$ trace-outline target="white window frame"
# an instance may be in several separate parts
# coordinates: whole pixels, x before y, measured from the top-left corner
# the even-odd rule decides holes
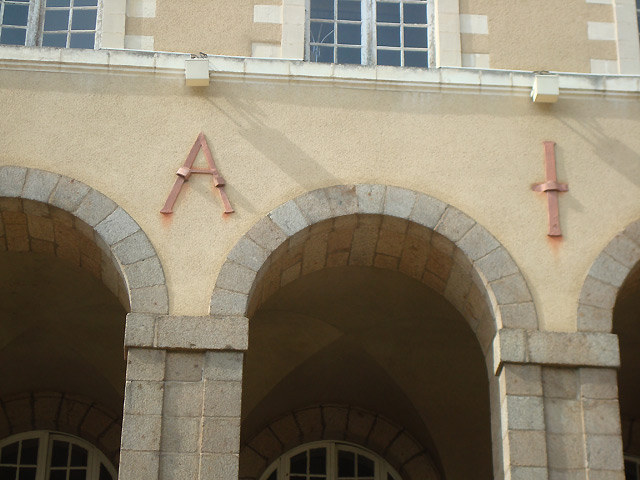
[[[44,27],[46,0],[29,0],[29,11],[26,32],[25,46],[33,47],[34,46],[42,46],[42,42],[44,33]],[[94,45],[93,49],[99,49],[101,39],[103,8],[103,0],[97,0],[97,6],[95,32]],[[67,30],[67,37],[71,29]],[[0,22],[3,20],[0,15]],[[69,43],[68,37],[66,42]],[[67,46],[66,48],[71,48]]]
[[[627,462],[631,463],[635,466],[637,479],[638,478],[640,478],[640,458],[633,456],[628,455],[624,455],[624,461]]]
[[[48,472],[52,449],[54,440],[59,440],[77,445],[87,450],[88,456],[87,480],[98,480],[100,472],[100,465],[103,464],[112,476],[113,480],[117,480],[118,475],[116,470],[108,459],[98,448],[86,441],[75,436],[59,432],[40,430],[42,431],[33,431],[17,434],[0,440],[0,451],[3,447],[22,440],[39,439],[38,455],[36,469],[36,480],[45,480]]]
[[[298,454],[312,449],[321,448],[327,448],[327,471],[326,476],[327,480],[333,480],[337,479],[338,450],[353,452],[352,453],[363,455],[374,461],[375,469],[375,480],[387,480],[387,475],[391,475],[395,479],[402,480],[402,478],[393,467],[381,457],[375,453],[358,445],[346,442],[338,441],[318,441],[304,444],[289,451],[282,455],[269,466],[261,476],[259,480],[267,480],[277,469],[277,480],[288,480],[290,477],[290,459]]]
[[[361,65],[377,65],[377,59],[376,12],[377,0],[361,0]],[[427,23],[425,26],[428,31],[428,44],[427,48],[428,56],[428,68],[436,67],[435,30],[435,11],[434,0],[426,0],[427,8]],[[311,61],[311,0],[307,0],[306,4],[305,33],[305,60]],[[337,22],[337,0],[334,0],[334,22]],[[400,26],[401,38],[403,38],[403,28],[404,22],[399,24],[394,24]],[[337,31],[334,31],[334,42],[337,46]],[[402,4],[404,0],[390,0]],[[399,47],[400,51],[404,51],[404,47]],[[388,48],[381,46],[382,50]],[[405,41],[401,40],[401,46]],[[389,48],[390,51],[395,48]]]

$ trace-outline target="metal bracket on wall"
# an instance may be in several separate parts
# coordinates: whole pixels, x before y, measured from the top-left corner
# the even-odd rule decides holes
[[[175,182],[162,210],[161,213],[165,214],[169,214],[173,213],[173,207],[184,183],[189,179],[192,174],[207,174],[212,175],[212,181],[219,191],[224,207],[224,213],[230,214],[234,212],[224,189],[225,181],[218,171],[212,156],[203,131],[198,136],[184,164],[176,173],[178,177]],[[202,149],[209,168],[192,168],[200,148]]]
[[[546,182],[533,185],[532,190],[547,194],[548,212],[548,221],[549,223],[548,236],[562,236],[559,220],[559,215],[558,192],[565,192],[569,189],[567,184],[562,183],[558,183],[556,171],[555,148],[555,142],[549,141],[543,142],[545,153],[545,162]]]

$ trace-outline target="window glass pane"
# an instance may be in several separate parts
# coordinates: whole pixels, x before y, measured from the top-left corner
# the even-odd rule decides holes
[[[361,20],[361,0],[338,0],[338,20]]]
[[[313,43],[327,43],[331,44],[334,43],[334,30],[333,23],[329,23],[311,22],[310,29],[310,41]]]
[[[104,464],[100,464],[100,469],[99,480],[113,480],[112,476],[107,469]],[[272,480],[271,477],[267,480]],[[275,480],[277,479],[272,479]]]
[[[75,7],[82,6],[97,6],[97,0],[74,0],[74,5]]]
[[[66,480],[66,470],[52,470],[49,475],[49,476],[48,480]]]
[[[360,45],[361,41],[361,26],[358,24],[338,24],[338,34],[337,38],[339,44],[356,45]]]
[[[355,454],[351,452],[343,451],[338,451],[338,477],[355,477]]]
[[[334,0],[311,0],[311,8],[310,17],[320,19],[334,19]]]
[[[314,62],[330,63],[334,62],[334,47],[327,47],[311,46],[310,51],[310,60]]]
[[[422,52],[406,51],[404,55],[405,55],[405,61],[404,65],[408,67],[420,67],[424,68],[428,67],[428,52]]]
[[[277,475],[278,471],[276,468],[270,475],[267,480],[277,480]],[[99,479],[102,480],[102,479],[103,478]]]
[[[36,478],[36,468],[27,468],[21,467],[19,471],[19,480],[35,480]]]
[[[18,464],[18,458],[19,442],[15,442],[3,447],[0,456],[0,463],[5,464]],[[4,34],[5,30],[3,29],[2,33]]]
[[[62,33],[60,34],[56,33],[54,34],[44,34],[43,37],[42,46],[53,47],[59,47],[63,48],[66,47],[66,43],[67,33]]]
[[[426,4],[404,4],[404,23],[413,24],[427,24],[427,15]]]
[[[71,460],[70,466],[87,466],[87,460],[88,454],[87,450],[77,445],[72,445]]]
[[[307,477],[305,476],[297,476],[291,475],[290,479],[293,480],[307,480]]]
[[[70,470],[69,480],[86,480],[86,470]]]
[[[625,460],[624,462],[625,474],[625,479],[628,480],[638,480],[637,471],[635,462],[630,462],[632,461]]]
[[[21,459],[20,461],[21,465],[37,465],[37,459],[39,440],[37,439],[28,439],[22,441],[21,455]]]
[[[76,34],[71,34],[70,43],[70,48],[81,48],[92,49],[94,48],[95,34],[93,33],[78,33]]]
[[[383,50],[377,49],[377,64],[382,65],[401,66],[401,60],[400,51]]]
[[[361,53],[360,49],[348,48],[337,48],[337,63],[344,64],[361,64]]]
[[[326,474],[326,448],[318,448],[310,450],[309,455],[309,474]]]
[[[371,459],[361,455],[357,455],[357,473],[358,477],[374,477],[374,461]]]
[[[11,45],[25,45],[26,35],[26,29],[13,28],[9,28],[3,27],[0,36],[0,44]]]
[[[427,48],[427,28],[415,27],[404,27],[404,47]]]
[[[400,3],[393,3],[377,2],[376,7],[376,16],[377,22],[400,23]]]
[[[3,480],[15,480],[16,476],[17,468],[15,467],[0,467],[0,479]]]
[[[70,4],[70,0],[47,0],[46,3],[46,7],[68,7]]]
[[[68,30],[69,10],[46,10],[45,15],[44,30],[47,31],[64,30]]]
[[[382,46],[393,46],[400,47],[400,27],[390,26],[377,26],[377,45]]]
[[[72,30],[95,30],[96,26],[96,18],[97,10],[93,9],[89,10],[74,10],[72,17]]]
[[[307,474],[307,453],[306,451],[296,455],[290,459],[290,471],[293,475],[293,473],[298,473]]]
[[[5,4],[2,24],[7,25],[26,26],[28,21],[29,6],[25,5]]]
[[[53,467],[67,466],[68,456],[69,443],[60,441],[54,441],[52,449],[51,461],[50,466]]]
[[[0,44],[11,45],[25,45],[26,39],[26,29],[18,28],[11,28],[3,27],[0,36]]]

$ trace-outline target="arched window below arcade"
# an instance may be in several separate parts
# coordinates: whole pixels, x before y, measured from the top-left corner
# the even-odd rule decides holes
[[[631,456],[625,455],[624,459],[625,479],[628,480],[640,480],[640,458]]]
[[[400,476],[384,459],[372,452],[356,445],[342,442],[312,442],[291,450],[272,463],[259,480],[403,480]]]
[[[117,476],[116,470],[102,453],[95,447],[89,443],[77,437],[57,432],[43,431],[33,431],[12,436],[0,441],[0,480],[115,480]]]

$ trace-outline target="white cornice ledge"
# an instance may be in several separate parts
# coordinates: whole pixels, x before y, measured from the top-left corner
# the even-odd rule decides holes
[[[367,89],[427,91],[449,91],[528,96],[531,90],[535,73],[522,71],[462,68],[421,69],[380,66],[334,65],[283,59],[265,59],[241,57],[208,56],[212,81],[221,80],[247,82],[309,83]],[[191,55],[178,53],[119,50],[89,50],[28,47],[0,46],[0,70],[19,70],[51,72],[105,74],[184,78],[184,61]],[[568,73],[558,73],[561,95],[640,95],[640,76],[624,75],[603,75]]]

